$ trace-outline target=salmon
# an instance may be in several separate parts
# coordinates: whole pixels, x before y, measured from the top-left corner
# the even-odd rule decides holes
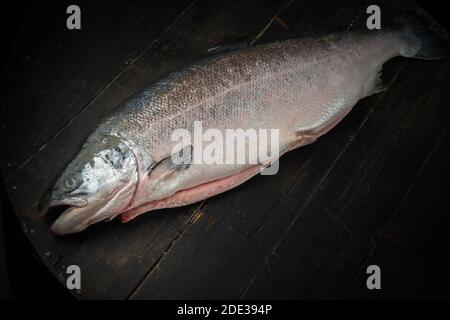
[[[181,206],[200,201],[226,191],[246,181],[272,164],[284,153],[312,142],[331,129],[350,112],[360,99],[385,90],[380,75],[385,62],[396,56],[424,59],[437,59],[446,56],[447,51],[435,36],[429,32],[418,18],[410,16],[399,19],[396,26],[382,29],[338,33],[320,37],[288,40],[245,48],[208,57],[171,73],[140,91],[103,120],[89,137],[76,157],[68,165],[45,200],[44,207],[68,206],[53,224],[50,230],[59,235],[81,231],[92,224],[119,216],[124,223],[143,213],[158,209]],[[225,136],[228,129],[255,130],[277,130],[277,144],[267,142],[266,150],[272,151],[267,158],[258,157],[252,162],[207,163],[193,160],[193,155],[204,152],[208,145],[189,144],[181,145],[172,139],[175,131],[182,129],[186,134],[195,136],[195,123],[200,123],[204,131],[211,130]],[[228,156],[237,142],[233,140],[224,142],[223,155]]]

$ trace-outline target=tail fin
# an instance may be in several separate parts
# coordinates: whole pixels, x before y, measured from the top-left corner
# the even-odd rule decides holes
[[[450,50],[444,45],[443,41],[434,34],[431,31],[425,24],[423,20],[416,15],[411,13],[403,13],[394,17],[388,25],[395,33],[399,35],[404,42],[404,45],[401,51],[401,55],[407,57],[412,57],[420,59],[431,60],[450,57]]]

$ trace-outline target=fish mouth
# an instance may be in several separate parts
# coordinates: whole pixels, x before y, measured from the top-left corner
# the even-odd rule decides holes
[[[40,210],[44,214],[46,219],[52,224],[50,229],[54,234],[60,235],[68,233],[77,232],[76,230],[83,230],[89,225],[84,222],[85,219],[80,218],[85,215],[80,215],[80,212],[84,211],[88,205],[88,201],[86,199],[78,198],[53,199],[47,195],[40,204]]]
[[[42,213],[47,215],[49,211],[55,208],[62,207],[71,207],[69,206],[78,207],[84,207],[88,204],[88,200],[80,197],[67,197],[63,198],[59,196],[55,196],[50,193],[42,198],[39,204],[38,210]]]
[[[89,224],[86,220],[81,213],[87,206],[81,206],[58,205],[51,208],[58,211],[59,214],[53,222],[50,228],[51,232],[57,235],[62,235],[70,233],[78,232],[84,230]]]

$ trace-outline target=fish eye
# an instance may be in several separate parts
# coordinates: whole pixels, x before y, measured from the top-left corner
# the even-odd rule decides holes
[[[75,178],[69,178],[64,181],[64,186],[69,189],[72,189],[76,187],[77,183],[77,182]]]

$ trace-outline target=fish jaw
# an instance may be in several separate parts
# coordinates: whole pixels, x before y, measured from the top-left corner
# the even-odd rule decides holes
[[[49,208],[64,206],[68,206],[56,219],[50,227],[51,232],[57,235],[61,235],[83,231],[88,227],[101,209],[107,205],[110,201],[107,197],[105,198],[100,196],[93,198],[77,198],[74,200],[71,198],[62,198],[59,200],[50,201]]]
[[[88,212],[85,207],[77,207],[71,206],[62,213],[56,220],[52,225],[50,229],[52,233],[58,235],[62,235],[72,233],[80,232],[86,229],[89,225],[89,224],[86,218]]]

